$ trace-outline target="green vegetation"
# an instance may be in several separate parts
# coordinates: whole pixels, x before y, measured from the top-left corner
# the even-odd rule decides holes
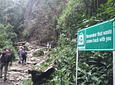
[[[53,47],[50,53],[48,53],[46,62],[41,64],[39,67],[43,70],[48,66],[53,63],[55,64],[56,70],[54,74],[51,76],[54,76],[52,80],[47,80],[50,82],[55,82],[55,85],[75,85],[76,77],[76,59],[77,37],[77,31],[81,29],[85,28],[115,17],[115,0],[42,0],[44,4],[41,13],[38,13],[37,9],[40,7],[37,7],[34,11],[30,10],[31,6],[35,0],[28,0],[32,3],[25,4],[24,5],[23,0],[18,0],[18,3],[15,3],[11,0],[1,0],[0,3],[0,54],[7,47],[9,47],[14,56],[14,60],[15,59],[16,53],[15,49],[13,45],[19,35],[24,35],[24,39],[29,38],[34,34],[35,38],[37,33],[37,35],[47,34],[47,36],[42,36],[34,39],[39,39],[41,42],[43,37],[44,37],[48,38],[50,35],[49,41],[53,40],[57,42],[54,49]],[[112,85],[113,79],[113,66],[112,68],[113,61],[112,52],[96,51],[92,51],[90,52],[79,52],[78,74],[78,85]],[[27,79],[27,80],[22,81],[20,85],[32,85],[32,83],[31,79]],[[40,56],[44,54],[44,52],[40,50],[34,53],[33,56]],[[23,20],[27,17],[27,22],[31,22],[28,24]],[[39,27],[43,27],[42,31],[36,28],[41,28]],[[36,18],[31,24],[32,18]],[[33,16],[30,19],[29,15]],[[27,13],[25,9],[29,10]],[[24,16],[24,12],[26,12],[25,15]],[[48,41],[47,38],[46,41]],[[35,16],[36,13],[36,17]]]
[[[114,2],[110,2],[113,0],[108,0],[108,2],[102,3],[100,0],[99,3],[94,6],[96,9],[97,10],[93,10],[91,6],[92,6],[93,2],[94,4],[93,0],[90,1],[92,1],[88,9],[92,9],[87,11],[83,10],[88,7],[87,4],[89,2],[85,2],[85,0],[68,0],[67,5],[67,6],[62,12],[62,13],[59,18],[56,27],[60,34],[57,42],[58,46],[52,49],[52,52],[47,55],[48,60],[47,61],[46,63],[41,63],[43,64],[39,67],[46,69],[45,68],[52,63],[55,63],[56,68],[57,68],[54,74],[53,73],[54,77],[52,81],[51,79],[51,83],[54,80],[56,85],[75,85],[76,77],[76,50],[77,44],[76,40],[77,34],[77,30],[82,29],[95,24],[99,23],[103,21],[114,17]],[[78,80],[77,78],[78,84],[79,85],[112,85],[113,83],[113,71],[112,64],[113,64],[112,60],[113,60],[112,56],[112,52],[96,51],[92,51],[90,52],[79,52],[78,74]],[[108,11],[104,11],[108,8],[109,8]],[[94,0],[96,1],[98,0]]]
[[[1,54],[3,50],[4,51],[6,47],[9,47],[11,52],[12,52],[13,56],[13,59],[15,59],[17,52],[15,49],[14,44],[14,42],[16,42],[18,38],[18,36],[21,32],[23,28],[23,18],[22,14],[23,14],[25,4],[24,6],[23,1],[24,0],[20,0],[18,1],[20,2],[16,3],[12,0],[0,0],[0,52]]]
[[[14,70],[9,69],[8,71],[10,72]]]
[[[27,80],[23,80],[19,85],[33,85],[32,81],[30,80],[32,79],[25,79]]]
[[[13,56],[13,59],[15,59],[16,55],[17,51],[16,53],[14,46],[13,48],[13,43],[17,38],[17,34],[14,32],[13,27],[11,24],[6,25],[6,26],[2,24],[0,24],[0,31],[1,29],[0,34],[1,34],[0,37],[0,52],[1,54],[3,50],[4,51],[6,47],[9,47],[11,52],[12,52]]]
[[[44,52],[42,50],[38,50],[34,52],[32,56],[35,57],[39,57],[44,55]]]
[[[56,70],[54,74],[53,73],[54,78],[48,82],[52,82],[55,81],[55,85],[76,85],[76,58],[77,38],[77,31],[79,30],[93,25],[109,19],[114,17],[115,11],[114,12],[115,1],[113,0],[105,0],[103,3],[102,0],[67,0],[66,7],[63,8],[62,12],[60,11],[61,12],[58,17],[52,19],[55,19],[53,23],[52,22],[52,27],[57,30],[59,34],[57,42],[57,47],[53,48],[51,53],[48,53],[46,62],[41,64],[39,67],[43,70],[48,66],[53,63],[55,63]],[[112,85],[113,83],[113,71],[112,64],[113,64],[112,60],[113,60],[112,56],[112,52],[96,51],[91,51],[89,52],[79,52],[78,72],[78,77],[77,82],[78,80],[78,85]],[[50,6],[54,11],[55,7],[55,6],[50,4]],[[49,1],[45,0],[47,4],[50,3]],[[56,9],[55,12],[58,12]],[[55,0],[57,1],[59,0]]]

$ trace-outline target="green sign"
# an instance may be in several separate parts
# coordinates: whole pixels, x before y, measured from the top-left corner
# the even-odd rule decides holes
[[[112,23],[112,21],[115,19],[111,19],[111,20],[100,23],[93,26],[91,26],[89,27],[78,31],[77,44],[77,50],[86,51],[110,51],[115,50],[115,22]]]

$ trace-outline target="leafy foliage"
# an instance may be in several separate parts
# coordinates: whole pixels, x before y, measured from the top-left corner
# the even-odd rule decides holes
[[[101,13],[97,15],[100,15],[108,18],[109,19],[114,18],[115,17],[114,13],[115,15],[115,1],[113,0],[108,0],[106,4],[100,4],[101,8],[99,8],[96,10],[101,12]],[[102,10],[103,10],[104,11],[102,11]],[[114,21],[115,21],[115,20],[114,19]]]
[[[78,83],[80,83],[84,85],[105,85],[107,84],[112,85],[112,81],[113,81],[112,77],[113,75],[112,70],[113,72],[112,67],[112,63],[114,63],[110,61],[112,61],[112,52],[97,52],[93,51],[91,52],[80,52],[79,55],[80,56],[79,61],[78,76]]]
[[[27,80],[23,80],[19,85],[32,85],[33,84],[31,80],[32,79],[25,79]]]
[[[62,0],[64,1],[58,0],[43,0],[44,4],[45,4],[43,8],[42,13],[37,13],[36,15],[36,11],[31,9],[29,13],[33,13],[31,18],[27,18],[28,21],[31,21],[31,19],[36,17],[35,23],[33,20],[32,23],[26,24],[26,21],[23,26],[23,17],[25,18],[24,16],[22,17],[23,13],[22,9],[24,8],[17,9],[19,4],[15,5],[11,5],[13,2],[10,0],[11,2],[6,4],[3,0],[1,0],[0,7],[0,21],[4,21],[0,25],[0,51],[2,52],[6,46],[10,47],[12,52],[15,54],[14,47],[13,49],[12,44],[15,40],[17,36],[16,33],[20,33],[24,26],[25,25],[27,25],[26,29],[23,31],[23,35],[27,37],[33,36],[32,33],[35,33],[34,37],[37,34],[41,34],[37,28],[41,28],[42,27],[49,30],[42,30],[43,34],[47,33],[50,37],[49,40],[53,40],[52,36],[55,31],[59,33],[55,34],[58,40],[57,41],[57,47],[53,48],[51,52],[47,55],[47,59],[45,63],[42,63],[39,67],[43,70],[47,68],[47,66],[48,66],[55,63],[56,70],[54,74],[51,76],[55,77],[51,80],[47,81],[52,82],[54,81],[56,85],[75,85],[76,77],[76,50],[77,44],[76,46],[77,40],[76,42],[77,32],[78,30],[82,29],[109,19],[114,17],[115,15],[115,4],[114,6],[115,1],[113,0],[103,0],[105,1],[99,0],[87,0],[87,3],[86,0]],[[78,85],[112,85],[113,79],[112,80],[113,75],[112,70],[113,72],[112,65],[112,52],[98,52],[93,51],[89,52],[79,52],[78,74],[78,79],[77,77]],[[25,84],[31,85],[32,84],[30,80],[27,80],[20,84],[22,84],[27,85]],[[28,4],[27,7],[36,5],[37,4],[31,5],[33,4],[33,0],[28,0],[31,2],[29,6]],[[47,36],[43,36],[42,38],[44,37],[48,38]],[[22,4],[21,0],[19,0],[20,2]],[[40,40],[42,39],[39,36]],[[42,21],[42,23],[39,22]]]
[[[1,40],[0,41],[1,45],[0,43],[1,46],[0,47],[3,47],[8,45],[12,45],[13,44],[12,40],[13,41],[17,38],[17,34],[14,32],[13,27],[11,24],[9,24],[5,26],[2,24],[0,24],[0,28],[1,32],[0,30],[1,36],[0,34],[1,39],[0,37]]]
[[[23,26],[23,18],[22,14],[23,16],[24,7],[22,3],[23,3],[23,0],[18,0],[18,2],[14,2],[13,0],[0,0],[0,52],[1,54],[4,49],[5,51],[5,47],[10,47],[11,51],[13,54],[14,60],[17,55],[16,56],[16,52],[14,46],[13,46],[15,41],[16,41],[19,34],[22,30]]]
[[[5,24],[3,25],[7,25],[9,22],[13,27],[14,31],[18,34],[20,33],[21,30],[22,32],[23,26],[23,13],[25,9],[24,5],[25,7],[24,2],[28,1],[29,0],[23,1],[25,0],[19,0],[16,2],[15,2],[12,0],[1,0],[0,3],[0,10],[1,8],[0,13],[0,23]]]
[[[51,64],[51,63],[55,63],[57,70],[55,74],[54,75],[54,79],[50,81],[55,81],[56,85],[75,85],[76,77],[76,46],[77,48],[76,43],[77,43],[75,37],[76,39],[77,34],[77,30],[82,29],[101,22],[110,18],[110,16],[108,15],[109,12],[105,12],[108,13],[106,14],[103,13],[106,9],[106,6],[104,9],[104,3],[99,2],[98,6],[103,7],[104,10],[102,10],[99,7],[97,11],[93,11],[93,16],[89,14],[87,14],[85,10],[82,8],[85,8],[85,3],[79,0],[78,1],[72,0],[68,0],[67,6],[68,7],[64,9],[58,20],[57,26],[56,26],[60,33],[57,44],[59,45],[53,49],[52,48],[52,52],[47,55],[48,56],[48,60],[46,64],[44,63],[42,67],[42,68]],[[78,77],[77,82],[78,80],[78,85],[112,85],[113,83],[113,78],[112,80],[113,74],[112,63],[112,52],[98,52],[92,51],[90,52],[79,52],[78,72]],[[110,9],[110,11],[111,13],[112,9]],[[103,14],[101,14],[102,12]],[[49,60],[49,64],[48,62]]]
[[[9,24],[5,26],[2,24],[0,24],[0,31],[1,29],[0,34],[1,34],[0,37],[0,42],[1,54],[3,50],[4,51],[6,47],[9,47],[11,51],[13,53],[13,57],[15,60],[16,55],[17,57],[15,49],[13,46],[13,42],[17,39],[17,34],[14,32],[13,27],[11,24]]]
[[[38,50],[34,52],[33,55],[34,57],[43,56],[44,54],[45,53],[41,50]]]

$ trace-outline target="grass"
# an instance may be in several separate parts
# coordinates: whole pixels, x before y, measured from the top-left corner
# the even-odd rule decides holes
[[[33,55],[31,56],[34,57],[41,57],[43,56]],[[35,60],[34,59],[34,61],[35,61]]]
[[[32,78],[28,78],[28,79],[21,81],[22,82],[18,85],[33,85],[33,83],[31,79]]]
[[[8,72],[14,71],[10,69],[9,68]]]

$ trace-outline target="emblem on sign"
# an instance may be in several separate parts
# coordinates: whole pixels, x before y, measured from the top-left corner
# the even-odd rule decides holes
[[[83,33],[80,33],[78,43],[78,45],[83,45],[84,43],[84,37]]]

